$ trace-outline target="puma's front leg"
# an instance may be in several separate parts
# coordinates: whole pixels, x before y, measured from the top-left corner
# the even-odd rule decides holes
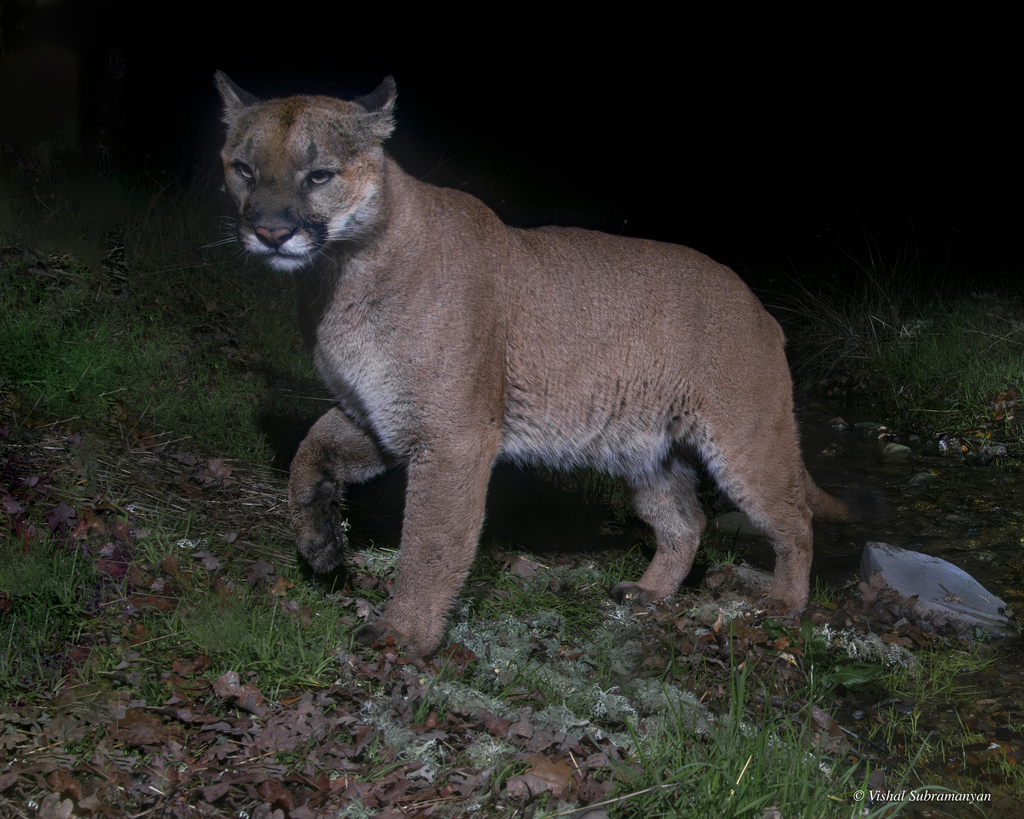
[[[445,630],[448,613],[468,574],[474,559],[484,515],[486,493],[492,466],[499,447],[478,442],[473,445],[463,442],[451,452],[426,451],[410,461],[401,546],[398,561],[395,594],[383,615],[362,629],[360,640],[371,640],[389,633],[412,654],[430,654],[438,647]]]
[[[387,465],[376,443],[336,408],[330,410],[319,419],[302,442],[291,465],[289,483],[289,511],[297,536],[298,550],[314,571],[320,573],[332,571],[342,563],[347,541],[343,522],[336,514],[334,504],[342,502],[347,484],[364,482],[383,472]]]

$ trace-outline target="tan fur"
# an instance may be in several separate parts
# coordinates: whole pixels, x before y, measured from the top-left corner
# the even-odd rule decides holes
[[[288,499],[301,553],[316,571],[330,571],[342,562],[346,535],[331,509],[348,484],[365,481],[397,462],[407,466],[408,486],[395,596],[368,636],[391,633],[411,651],[425,654],[439,646],[447,615],[475,557],[490,471],[499,457],[560,467],[590,465],[624,477],[633,489],[636,511],[657,533],[657,553],[641,581],[616,585],[613,595],[649,603],[673,594],[689,571],[705,521],[695,494],[693,462],[702,461],[721,489],[773,539],[778,559],[770,604],[783,609],[801,610],[808,602],[812,513],[842,519],[848,509],[813,485],[800,456],[782,331],[733,271],[686,247],[565,228],[512,229],[473,196],[421,183],[404,173],[381,147],[393,127],[394,83],[389,77],[374,93],[352,103],[325,97],[296,97],[259,102],[217,72],[228,133],[223,155],[227,187],[240,208],[239,240],[275,268],[299,271],[302,323],[320,374],[339,404],[314,425],[292,464]]]

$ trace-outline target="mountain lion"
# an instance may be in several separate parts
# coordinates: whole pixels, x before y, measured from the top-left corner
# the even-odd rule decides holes
[[[807,605],[812,551],[811,515],[846,520],[849,508],[814,485],[800,455],[782,330],[732,270],[687,247],[568,228],[511,229],[474,196],[420,182],[406,174],[381,147],[394,128],[395,82],[388,76],[373,93],[350,102],[318,95],[260,101],[217,72],[227,136],[222,154],[227,188],[241,212],[236,232],[243,247],[276,269],[298,274],[301,324],[319,373],[336,402],[304,439],[291,466],[288,503],[301,554],[315,571],[328,572],[342,563],[347,537],[335,510],[349,484],[367,481],[394,464],[405,464],[408,478],[396,590],[384,614],[365,628],[365,638],[391,634],[412,653],[429,654],[440,644],[448,614],[475,557],[491,470],[497,458],[561,468],[588,465],[624,478],[632,489],[636,513],[656,532],[657,552],[642,579],[614,586],[614,597],[648,603],[673,594],[689,571],[705,521],[693,487],[698,461],[724,492],[774,541],[777,560],[770,606],[798,611]]]

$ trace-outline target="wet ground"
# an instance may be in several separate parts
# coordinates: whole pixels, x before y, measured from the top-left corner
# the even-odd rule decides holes
[[[865,488],[879,491],[889,505],[884,517],[865,526],[827,526],[816,529],[814,574],[832,583],[842,583],[857,571],[864,541],[878,541],[944,559],[967,572],[1013,608],[1024,610],[1024,477],[1018,465],[983,460],[970,451],[943,456],[940,451],[940,439],[924,440],[901,432],[887,424],[885,418],[840,414],[836,408],[816,403],[799,410],[807,466],[817,482],[834,493]],[[896,462],[888,461],[882,452],[890,442],[910,447],[909,458]],[[840,429],[833,422],[839,417],[849,425]]]

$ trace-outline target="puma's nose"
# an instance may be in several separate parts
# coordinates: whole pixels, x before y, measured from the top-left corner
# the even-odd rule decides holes
[[[295,232],[295,228],[288,228],[272,229],[261,226],[254,226],[254,231],[261,242],[269,247],[278,248],[288,241]]]

